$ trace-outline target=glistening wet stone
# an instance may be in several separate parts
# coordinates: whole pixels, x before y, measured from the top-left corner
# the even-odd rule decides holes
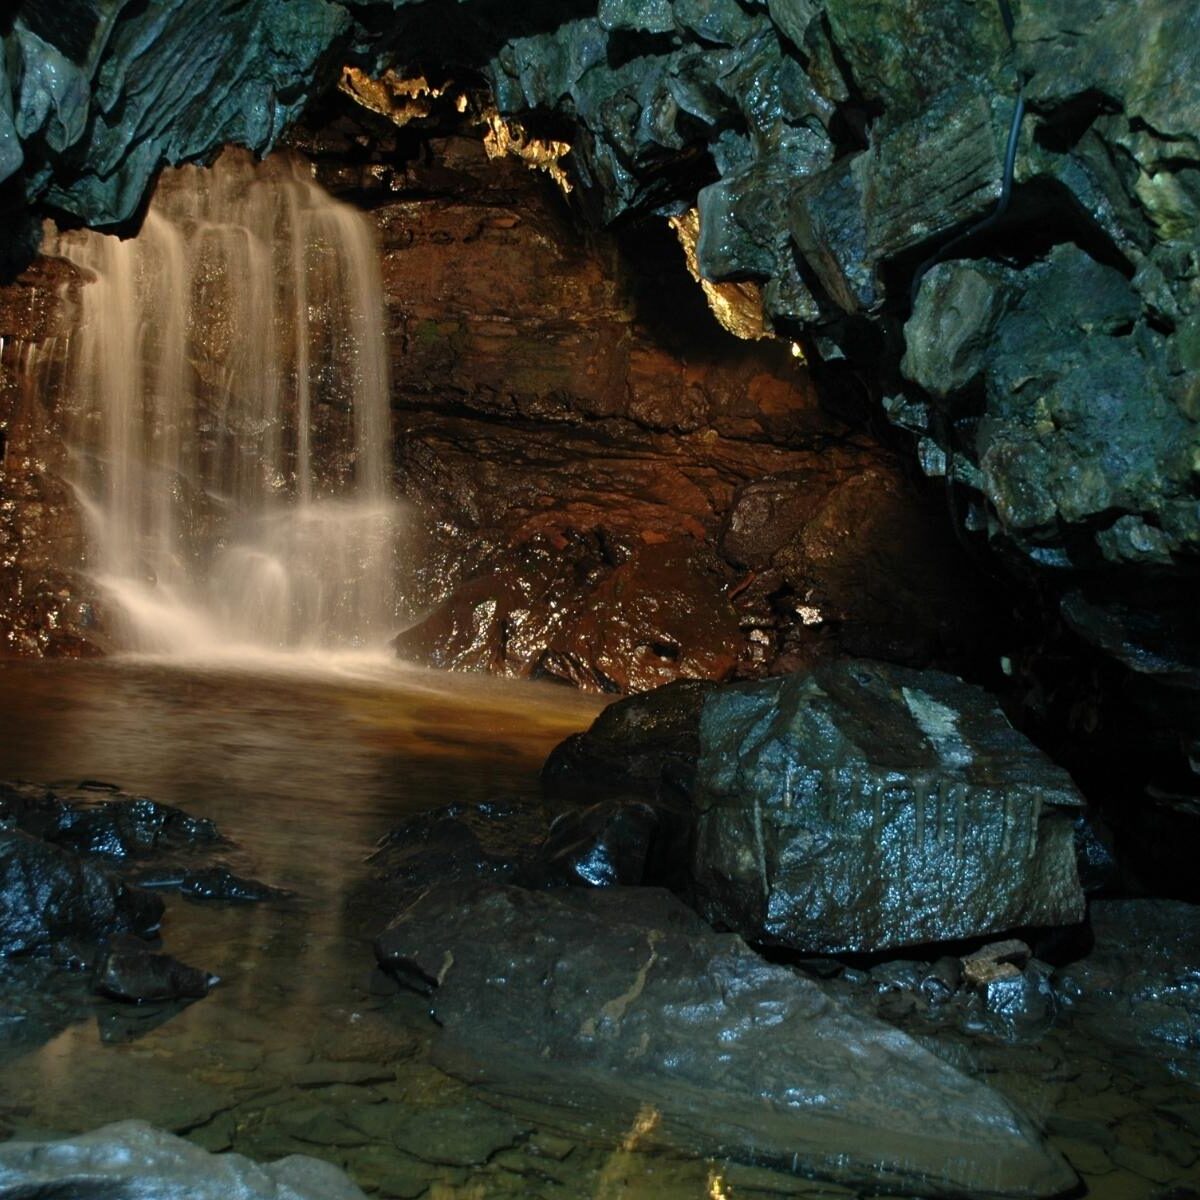
[[[692,872],[703,914],[748,936],[811,953],[869,951],[979,936],[1024,926],[1073,925],[1083,918],[1084,903],[1075,860],[1073,821],[1084,802],[1067,774],[1012,728],[988,694],[952,676],[863,661],[843,661],[805,673],[720,689],[706,698],[700,724],[701,752],[694,791],[698,814]]]
[[[116,1196],[149,1200],[365,1200],[364,1193],[333,1165],[310,1158],[291,1157],[275,1163],[259,1165],[238,1154],[215,1155],[142,1122],[126,1120],[71,1139],[48,1143],[11,1142],[0,1146],[0,1198],[7,1200],[113,1200]]]
[[[48,950],[53,943],[69,937],[93,941],[123,929],[147,934],[156,928],[164,911],[160,898],[126,885],[123,881],[65,849],[30,836],[17,829],[0,829],[0,955]]]
[[[705,1155],[795,1171],[854,1184],[883,1182],[935,1195],[1051,1196],[1072,1186],[1072,1171],[1005,1102],[887,1025],[855,1016],[809,979],[759,958],[737,936],[716,934],[667,892],[649,888],[569,889],[543,894],[494,883],[431,888],[376,939],[377,957],[400,981],[431,996],[429,1011],[441,1029],[435,1044],[435,1062],[521,1106],[538,1105],[550,1121],[563,1121]]]

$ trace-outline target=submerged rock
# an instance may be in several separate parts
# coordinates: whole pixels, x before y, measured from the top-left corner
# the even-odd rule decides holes
[[[293,1155],[269,1164],[259,1164],[235,1153],[212,1154],[191,1143],[139,1121],[124,1121],[56,1142],[9,1142],[0,1146],[0,1200],[46,1200],[69,1196],[73,1200],[114,1200],[117,1196],[150,1200],[365,1200],[364,1194],[337,1166],[305,1156]]]
[[[125,930],[146,934],[157,928],[163,913],[162,899],[132,886],[65,849],[39,840],[15,829],[0,829],[0,956],[46,950],[65,939],[76,938],[94,941]]]
[[[579,889],[538,892],[487,884],[432,888],[395,920],[376,942],[378,961],[402,983],[431,996],[431,1014],[441,1028],[435,1052],[439,1065],[502,1096],[516,1107],[540,1106],[545,1121],[585,1124],[613,1136],[858,1184],[915,1188],[925,1195],[1051,1196],[1073,1186],[1071,1170],[996,1093],[962,1075],[892,1027],[853,1015],[812,981],[760,958],[737,936],[716,934],[665,890],[643,888]]]
[[[746,936],[810,952],[868,951],[984,935],[1024,926],[1071,925],[1083,919],[1083,899],[1075,859],[1073,822],[1083,802],[1067,775],[1013,729],[986,693],[952,676],[861,661],[828,665],[808,673],[721,689],[707,698],[701,718],[701,753],[696,780],[697,825],[692,871],[702,913]]]

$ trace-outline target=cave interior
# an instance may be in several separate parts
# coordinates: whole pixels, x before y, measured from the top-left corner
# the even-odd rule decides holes
[[[1069,1197],[1183,1200],[1200,1195],[1200,15],[1189,0],[529,0],[16,0],[0,18],[0,624],[0,1132],[0,1197],[275,1197],[662,1197]]]

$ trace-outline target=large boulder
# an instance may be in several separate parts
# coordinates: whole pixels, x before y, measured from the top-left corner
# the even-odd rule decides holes
[[[336,1166],[307,1156],[293,1155],[270,1164],[257,1164],[235,1153],[212,1154],[198,1146],[142,1122],[132,1120],[112,1124],[86,1134],[53,1142],[9,1142],[0,1146],[0,1200],[52,1200],[68,1196],[73,1200],[366,1200],[363,1192]]]
[[[429,889],[376,940],[377,958],[399,981],[430,996],[431,1015],[440,1027],[435,1053],[439,1066],[497,1093],[517,1108],[533,1107],[544,1120],[613,1137],[870,1186],[915,1188],[926,1196],[1046,1196],[1072,1187],[1072,1171],[995,1092],[969,1079],[892,1027],[854,1015],[808,978],[759,958],[738,936],[716,934],[667,892],[653,888],[567,889],[546,893],[486,883]]]
[[[1084,803],[1067,775],[1012,728],[987,693],[952,676],[861,661],[828,664],[808,673],[722,688],[708,696],[701,717],[693,875],[702,913],[748,937],[811,952],[869,951],[984,935],[1023,926],[1069,925],[1083,920],[1084,902],[1076,867],[1073,822]]]

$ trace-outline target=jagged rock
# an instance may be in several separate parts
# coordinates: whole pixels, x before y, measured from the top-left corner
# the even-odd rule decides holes
[[[575,1123],[619,1137],[636,1127],[641,1145],[663,1144],[733,1161],[770,1165],[859,1185],[917,1187],[925,1195],[1050,1196],[1072,1186],[1072,1172],[994,1092],[968,1079],[890,1026],[854,1016],[813,982],[758,957],[736,936],[715,934],[667,893],[653,888],[568,889],[545,893],[489,885],[430,889],[376,940],[378,960],[402,982],[430,995],[431,1013],[440,1027],[434,1051],[437,1063],[503,1097],[520,1112],[541,1105],[552,1123]]]
[[[1014,730],[984,692],[948,675],[860,662],[825,665],[808,674],[726,687],[707,698],[700,720],[701,752],[694,791],[698,814],[692,873],[704,915],[752,937],[810,952],[864,951],[984,935],[1021,926],[1070,925],[1083,918],[1083,901],[1075,860],[1073,822],[1082,800],[1068,777]]]
[[[137,889],[61,847],[46,843],[15,829],[0,829],[0,956],[45,950],[67,937],[95,941],[122,930],[147,935],[157,928],[164,908],[160,897]]]
[[[1139,321],[1140,299],[1120,272],[1097,262],[1075,247],[1058,247],[1043,262],[1019,273],[955,263],[935,267],[925,279],[905,335],[913,349],[905,363],[910,377],[941,399],[980,385],[986,399],[972,449],[973,470],[960,477],[980,488],[995,511],[999,532],[1022,546],[1030,557],[1057,566],[1091,566],[1100,561],[1168,565],[1197,546],[1192,462],[1200,439],[1197,425],[1178,405],[1167,339]],[[1054,548],[1054,532],[1065,525],[1095,531],[1073,541],[1069,550]]]
[[[144,1197],[154,1200],[366,1200],[363,1192],[336,1166],[310,1157],[293,1155],[270,1164],[258,1164],[236,1153],[211,1154],[195,1144],[156,1129],[143,1121],[123,1121],[74,1137],[52,1142],[9,1141],[0,1146],[0,1197],[11,1200],[43,1200],[70,1195],[73,1200],[110,1200],[114,1197]]]
[[[19,71],[2,91],[13,99],[13,123],[0,121],[0,160],[8,176],[21,166],[27,195],[98,225],[120,224],[133,217],[160,166],[212,155],[224,142],[235,142],[265,153],[314,92],[329,81],[329,52],[351,27],[345,10],[324,0],[307,0],[281,5],[274,0],[257,0],[230,18],[215,5],[169,0],[144,9],[122,3],[99,12],[81,3],[51,9],[24,3],[5,41]],[[224,48],[222,53],[196,53],[212,39]]]
[[[59,793],[32,783],[0,783],[0,824],[60,845],[76,853],[116,859],[147,855],[159,851],[211,846],[223,841],[214,823],[144,797],[125,796],[117,787],[85,781],[74,793]],[[100,791],[118,797],[97,802],[89,794]]]
[[[53,839],[77,852],[119,859],[145,855],[161,850],[214,845],[222,840],[213,822],[207,819],[194,817],[180,809],[142,797],[105,801],[97,805],[70,806],[61,828]]]
[[[284,897],[290,894],[286,891],[266,884],[258,880],[236,876],[226,867],[213,867],[186,872],[180,880],[179,887],[181,894],[195,900],[210,900],[235,903],[248,903]]]
[[[183,963],[170,956],[155,952],[143,941],[135,937],[119,936],[112,940],[95,976],[94,987],[101,994],[115,999],[138,1002],[204,998],[219,978]]]

